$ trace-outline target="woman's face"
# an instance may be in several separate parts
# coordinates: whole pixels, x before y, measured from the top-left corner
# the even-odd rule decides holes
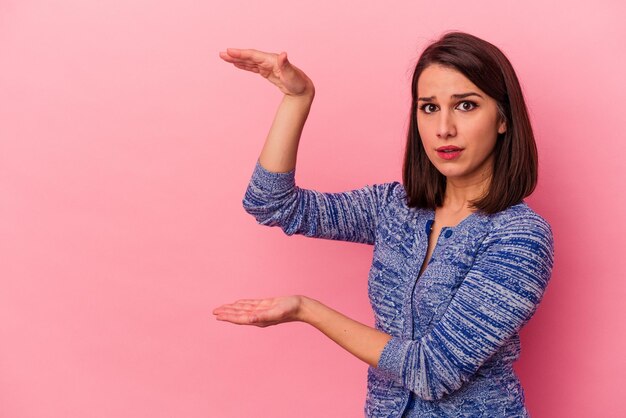
[[[493,164],[494,150],[498,134],[506,131],[506,123],[499,121],[496,101],[487,95],[461,73],[454,69],[434,64],[424,69],[418,80],[418,95],[417,126],[427,156],[437,169],[450,180],[460,181],[464,184],[479,182],[491,177]],[[461,151],[448,153],[438,150],[442,147],[455,147]]]

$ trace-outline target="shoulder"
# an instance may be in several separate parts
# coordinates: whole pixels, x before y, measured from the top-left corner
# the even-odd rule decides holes
[[[391,182],[386,182],[373,185],[385,191],[390,197],[398,197],[407,196],[403,185],[398,181],[389,181]]]
[[[524,202],[521,202],[491,216],[491,228],[492,232],[504,233],[508,231],[512,232],[525,229],[529,232],[535,231],[552,236],[552,229],[549,222]]]
[[[380,202],[386,205],[390,204],[395,206],[400,205],[404,201],[406,194],[404,187],[400,182],[396,181],[389,181],[391,182],[378,183],[368,186],[375,190]]]
[[[492,228],[483,242],[478,252],[483,259],[492,266],[492,273],[501,280],[516,286],[529,285],[533,289],[545,289],[550,278],[555,259],[553,234],[549,222],[526,204],[522,202],[496,214],[492,215]],[[539,296],[535,301],[539,301]]]
[[[483,251],[494,245],[497,247],[514,253],[521,257],[525,257],[531,254],[540,255],[551,262],[554,255],[554,241],[552,229],[549,222],[525,203],[521,202],[491,216],[491,229],[483,243]]]
[[[389,194],[390,200],[392,200],[398,205],[407,207],[407,201],[408,195],[404,186],[401,182],[397,181],[393,181],[385,184]]]

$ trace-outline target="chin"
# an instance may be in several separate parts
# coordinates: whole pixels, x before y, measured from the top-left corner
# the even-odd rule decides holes
[[[464,174],[461,170],[457,170],[451,167],[442,167],[444,168],[437,167],[437,169],[443,176],[448,177],[452,177],[450,178],[461,176]]]

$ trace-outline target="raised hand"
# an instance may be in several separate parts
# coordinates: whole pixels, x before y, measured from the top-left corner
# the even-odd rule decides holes
[[[226,304],[214,309],[213,313],[217,320],[225,321],[241,325],[253,325],[262,327],[300,320],[298,316],[302,302],[302,296],[286,296],[263,299],[243,299],[231,304]]]
[[[249,71],[258,73],[278,87],[284,94],[292,96],[314,96],[315,89],[313,84],[309,77],[301,70],[288,61],[286,51],[279,54],[265,52],[252,49],[247,49],[227,48],[226,52],[220,52],[219,55],[223,60],[233,64],[235,67]]]

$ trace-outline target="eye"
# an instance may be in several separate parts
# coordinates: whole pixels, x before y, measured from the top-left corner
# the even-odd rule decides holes
[[[467,112],[468,112],[479,106],[475,103],[476,102],[466,100],[459,103],[459,106],[462,111]],[[419,107],[420,110],[426,114],[430,114],[434,112],[434,110],[428,106],[432,106],[436,108],[436,105],[435,105],[431,103],[426,103]]]
[[[427,111],[426,109],[430,106],[436,106],[430,103],[426,103],[419,107],[420,110],[425,113],[428,114],[432,113],[432,111]]]
[[[461,107],[463,111],[470,111],[477,107],[476,103],[471,101],[464,101],[460,103],[460,107]],[[469,109],[464,105],[469,105],[467,104],[471,105]]]

